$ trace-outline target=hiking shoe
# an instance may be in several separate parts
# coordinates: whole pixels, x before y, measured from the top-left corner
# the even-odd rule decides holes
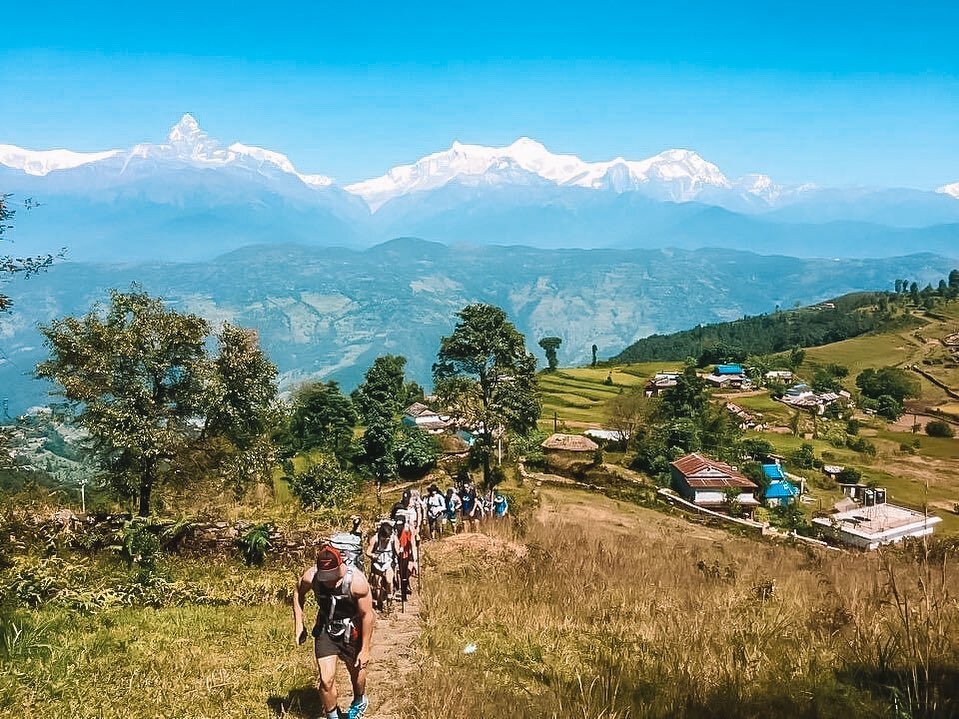
[[[347,715],[347,719],[360,719],[365,713],[369,705],[368,697],[365,695],[357,702],[353,702],[349,708]]]

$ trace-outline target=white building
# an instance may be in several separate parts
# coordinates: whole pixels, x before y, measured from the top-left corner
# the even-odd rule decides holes
[[[884,502],[868,505],[861,505],[835,513],[827,517],[819,517],[812,519],[813,523],[823,528],[824,532],[842,543],[872,551],[882,545],[900,542],[907,537],[919,537],[931,535],[935,525],[941,521],[941,517],[926,514]],[[842,500],[847,503],[852,500]]]

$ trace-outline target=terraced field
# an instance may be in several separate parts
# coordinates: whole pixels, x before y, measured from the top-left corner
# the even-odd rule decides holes
[[[543,402],[543,411],[540,422],[541,428],[551,430],[555,419],[558,425],[564,424],[571,428],[602,427],[605,420],[607,403],[622,392],[636,389],[657,371],[676,368],[678,363],[645,363],[613,367],[593,367],[565,368],[552,373],[544,372],[537,376]]]

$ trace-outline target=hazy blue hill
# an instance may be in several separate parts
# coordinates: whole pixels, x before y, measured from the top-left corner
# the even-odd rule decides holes
[[[361,251],[340,248],[274,244],[243,248],[206,262],[120,264],[60,263],[48,273],[6,285],[17,303],[10,314],[0,318],[0,398],[9,398],[12,412],[45,400],[45,389],[28,375],[44,353],[36,325],[59,315],[84,313],[112,287],[124,288],[134,281],[180,308],[199,313],[214,321],[229,320],[258,329],[263,342],[281,370],[286,384],[310,377],[333,377],[352,387],[375,356],[387,352],[407,355],[412,376],[427,383],[440,336],[451,330],[454,313],[473,300],[504,306],[539,355],[535,340],[549,334],[564,338],[559,357],[563,363],[587,361],[593,342],[606,357],[648,334],[673,332],[709,322],[724,321],[859,290],[890,287],[895,278],[910,277],[923,284],[943,277],[957,262],[930,254],[875,260],[811,260],[724,250],[547,250],[517,246],[447,245],[404,237]]]

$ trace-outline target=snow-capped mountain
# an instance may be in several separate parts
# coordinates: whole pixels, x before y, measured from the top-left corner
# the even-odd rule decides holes
[[[10,238],[24,256],[67,244],[75,260],[204,259],[251,244],[297,243],[317,246],[366,247],[395,237],[414,236],[441,242],[524,245],[545,248],[605,248],[720,247],[770,252],[889,255],[908,247],[927,250],[959,246],[959,183],[942,187],[937,193],[899,188],[820,188],[813,185],[785,186],[758,172],[733,179],[691,149],[671,149],[641,160],[586,161],[576,155],[555,153],[527,136],[501,148],[459,143],[374,178],[340,188],[329,176],[302,172],[289,157],[276,151],[240,142],[223,143],[209,136],[188,113],[171,128],[163,140],[99,152],[76,152],[64,149],[35,151],[0,144],[0,192],[39,200],[45,207],[40,212],[20,213]]]
[[[35,176],[44,176],[53,171],[71,169],[110,158],[120,154],[119,150],[85,153],[72,151],[64,149],[57,149],[42,151],[31,151],[12,145],[0,144],[0,164],[9,168],[20,170],[27,174]]]
[[[170,129],[165,143],[141,143],[128,150],[112,150],[103,152],[81,153],[65,150],[32,151],[10,145],[0,145],[0,165],[37,176],[45,176],[53,172],[75,169],[84,166],[98,165],[106,172],[116,167],[122,175],[138,162],[148,161],[178,164],[202,168],[235,166],[262,173],[283,173],[295,177],[311,188],[325,188],[334,184],[331,178],[317,174],[305,174],[298,171],[288,157],[280,153],[236,142],[226,147],[206,133],[191,114],[186,114]]]
[[[943,185],[942,187],[937,188],[936,192],[942,194],[947,195],[956,199],[959,199],[959,182]]]
[[[554,154],[537,141],[524,137],[507,146],[497,148],[456,142],[447,150],[429,155],[412,164],[395,167],[381,177],[348,185],[345,189],[362,197],[374,212],[393,199],[412,193],[436,189],[452,182],[471,186],[509,184],[531,184],[544,181],[559,186],[576,187],[617,192],[641,191],[659,199],[681,202],[695,200],[706,190],[723,190],[743,192],[772,202],[783,190],[766,175],[750,175],[738,180],[730,180],[715,166],[691,150],[669,150],[640,161],[630,161],[620,157],[610,161],[589,163],[574,155]]]

